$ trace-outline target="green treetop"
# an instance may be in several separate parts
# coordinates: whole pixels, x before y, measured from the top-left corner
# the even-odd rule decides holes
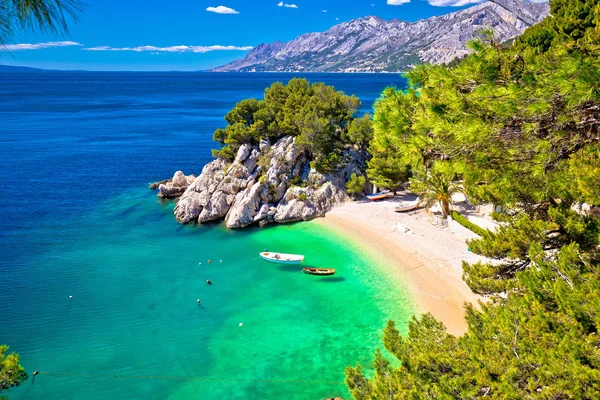
[[[4,345],[0,345],[0,392],[7,390],[20,384],[26,380],[28,376],[23,367],[19,363],[19,355],[14,353],[7,354],[9,346]],[[0,399],[4,399],[4,397],[0,395]]]
[[[250,99],[241,101],[226,115],[227,127],[215,130],[214,139],[222,145],[221,149],[212,151],[214,156],[230,160],[234,158],[239,147],[246,142],[256,146],[261,140],[275,141],[285,136],[296,136],[296,143],[309,152],[312,157],[314,166],[323,171],[335,170],[340,162],[342,150],[348,145],[362,146],[370,141],[372,134],[370,126],[370,117],[356,118],[361,105],[357,97],[348,95],[322,83],[311,84],[305,79],[292,79],[287,84],[275,83],[265,90],[264,99]]]

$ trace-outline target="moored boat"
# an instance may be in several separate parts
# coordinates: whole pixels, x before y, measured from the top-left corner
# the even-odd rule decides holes
[[[304,259],[304,255],[289,254],[272,252],[261,252],[260,255],[264,260],[271,262],[283,264],[301,264]]]
[[[303,272],[306,274],[317,275],[325,276],[330,275],[334,275],[336,271],[335,269],[331,268],[303,268]]]
[[[389,192],[378,192],[380,193],[370,194],[372,195],[367,195],[367,198],[372,201],[382,200],[393,196],[393,193]]]

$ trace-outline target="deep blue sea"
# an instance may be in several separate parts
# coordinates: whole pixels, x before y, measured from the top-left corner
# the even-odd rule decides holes
[[[223,116],[242,98],[261,97],[265,86],[299,76],[333,85],[339,90],[359,96],[366,112],[386,86],[404,87],[404,78],[394,74],[237,74],[177,73],[3,72],[0,78],[0,344],[9,343],[29,372],[42,371],[39,375],[7,393],[10,399],[312,399],[349,395],[343,383],[343,367],[360,362],[369,368],[374,350],[381,345],[381,329],[390,317],[404,327],[415,309],[401,287],[375,271],[367,251],[313,222],[232,232],[219,224],[204,226],[180,226],[172,216],[173,202],[159,201],[146,185],[172,176],[175,170],[198,174],[211,155],[213,130],[226,125]],[[272,266],[255,259],[258,251],[266,247],[306,253],[309,265],[334,264],[340,273],[335,278],[310,280],[295,269]]]

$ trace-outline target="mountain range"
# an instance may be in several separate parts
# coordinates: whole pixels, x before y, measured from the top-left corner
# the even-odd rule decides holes
[[[523,0],[490,0],[460,11],[413,22],[407,22],[396,19],[387,21],[373,15],[338,24],[324,32],[304,34],[289,42],[264,43],[254,48],[242,59],[214,69],[219,72],[237,71],[242,72],[266,71],[289,72],[392,72],[403,71],[416,64],[423,62],[438,64],[449,62],[468,53],[466,43],[475,38],[482,29],[492,28],[498,41],[504,42],[518,36],[527,28],[543,20],[549,13],[549,5]]]

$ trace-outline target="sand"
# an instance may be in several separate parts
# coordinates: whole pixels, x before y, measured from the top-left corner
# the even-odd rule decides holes
[[[486,259],[469,252],[466,240],[477,237],[474,233],[450,219],[447,226],[436,225],[436,219],[424,210],[420,210],[402,214],[393,212],[395,207],[411,198],[407,196],[378,202],[363,201],[347,203],[331,211],[319,222],[339,232],[353,241],[376,251],[387,271],[403,282],[403,291],[407,285],[419,313],[430,313],[445,324],[449,332],[456,335],[465,334],[467,327],[464,305],[470,303],[476,305],[481,298],[473,293],[462,279],[462,260],[472,263]]]

